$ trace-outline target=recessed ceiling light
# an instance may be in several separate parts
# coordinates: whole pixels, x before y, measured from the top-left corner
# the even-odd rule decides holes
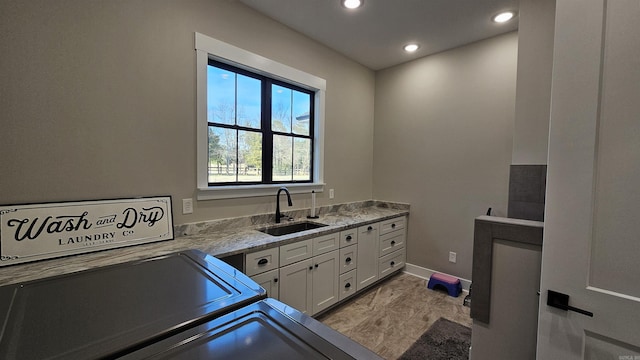
[[[343,0],[341,1],[343,6],[348,9],[355,9],[361,7],[363,4],[363,0]]]
[[[419,47],[419,45],[415,44],[408,44],[403,47],[403,49],[407,52],[415,52]]]
[[[511,11],[506,11],[508,12],[503,12],[498,14],[494,16],[492,20],[497,23],[503,23],[508,21],[512,19],[515,15],[515,13]]]

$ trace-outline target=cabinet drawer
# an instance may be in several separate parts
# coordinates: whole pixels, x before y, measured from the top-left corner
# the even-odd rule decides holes
[[[339,295],[339,302],[355,294],[356,292],[356,270],[352,270],[344,274],[340,275],[339,282],[339,286],[340,290]]]
[[[279,251],[278,247],[272,248],[246,254],[245,257],[246,275],[251,276],[271,270],[279,268]]]
[[[380,235],[383,235],[393,231],[400,230],[404,230],[406,226],[406,217],[400,217],[398,218],[397,218],[386,220],[380,223]]]
[[[340,247],[343,247],[358,243],[357,242],[357,229],[353,229],[347,230],[340,232]]]
[[[335,250],[339,249],[339,233],[333,233],[335,234],[330,234],[318,237],[313,239],[313,254],[314,256],[329,252]]]
[[[340,273],[342,274],[352,270],[356,269],[357,265],[357,244],[356,244],[340,249]]]
[[[406,236],[404,231],[394,231],[380,236],[380,245],[379,243],[380,249],[380,256],[386,255],[402,248],[405,246],[405,238]]]
[[[307,240],[301,241],[285,245],[280,246],[280,266],[284,266],[306,259],[310,258],[312,255],[312,238]]]
[[[406,255],[405,248],[401,249],[380,258],[379,265],[379,278],[381,278],[391,274],[403,268],[405,264]]]

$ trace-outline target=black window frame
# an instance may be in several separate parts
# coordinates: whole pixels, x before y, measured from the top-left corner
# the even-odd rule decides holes
[[[261,109],[260,120],[261,128],[257,129],[238,125],[234,125],[211,122],[207,118],[207,128],[214,127],[232,129],[239,131],[250,131],[262,134],[262,180],[254,182],[243,181],[227,182],[210,182],[207,172],[207,182],[209,187],[239,186],[248,185],[294,184],[315,183],[315,158],[316,154],[315,147],[315,91],[304,88],[294,84],[250,71],[209,57],[207,65],[219,68],[256,79],[261,80]],[[290,133],[272,130],[272,85],[280,86],[307,94],[310,98],[309,121],[309,135],[302,135],[293,133],[293,126]],[[282,135],[294,138],[309,139],[311,144],[310,153],[310,180],[273,180],[273,135]],[[238,159],[238,148],[236,144],[236,159]],[[237,177],[238,166],[236,166],[236,175]],[[292,164],[292,178],[293,176],[293,162]]]

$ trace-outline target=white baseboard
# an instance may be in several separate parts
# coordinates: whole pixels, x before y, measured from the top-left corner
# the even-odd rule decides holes
[[[440,273],[455,277],[459,279],[461,283],[464,292],[468,292],[472,281],[455,276],[437,271],[415,265],[407,263],[405,265],[404,273],[428,280],[432,274],[436,273]]]

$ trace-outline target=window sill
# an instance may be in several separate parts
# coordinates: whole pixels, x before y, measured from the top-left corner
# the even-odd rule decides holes
[[[325,183],[295,183],[293,184],[280,184],[258,185],[229,186],[217,187],[211,187],[199,188],[197,194],[197,200],[213,200],[220,199],[243,198],[251,197],[272,196],[276,194],[277,190],[282,187],[286,187],[290,192],[291,194],[308,193],[314,191],[317,193],[323,192]]]

